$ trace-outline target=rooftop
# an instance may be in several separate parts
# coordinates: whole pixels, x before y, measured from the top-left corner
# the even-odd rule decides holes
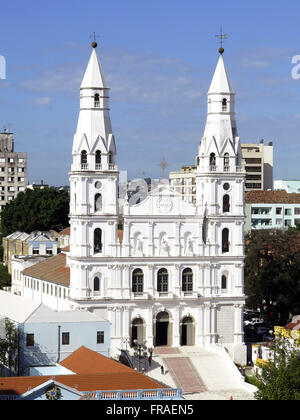
[[[48,376],[16,377],[0,378],[0,394],[5,395],[21,395],[27,392],[29,389],[33,389],[52,379],[62,384],[81,391],[120,390],[153,389],[163,389],[163,386],[147,376],[136,371],[84,347],[81,347],[60,364],[76,374]]]
[[[38,279],[56,283],[60,285],[68,287],[70,284],[70,268],[66,266],[66,254],[62,252],[62,253],[49,258],[46,260],[36,264],[24,270],[23,273],[26,276],[33,277]]]
[[[253,191],[245,191],[245,199],[246,203],[253,204],[257,203],[274,204],[300,204],[300,194],[296,193],[289,193],[284,190],[278,190],[262,191],[257,190]]]

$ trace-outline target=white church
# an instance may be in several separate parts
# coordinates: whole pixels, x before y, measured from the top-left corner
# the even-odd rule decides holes
[[[205,346],[224,345],[235,362],[246,363],[246,351],[243,328],[244,290],[244,189],[245,175],[235,117],[235,96],[225,68],[222,50],[208,93],[207,121],[196,159],[196,204],[186,203],[178,193],[173,190],[165,179],[141,202],[133,205],[125,198],[123,214],[119,215],[118,196],[119,173],[117,163],[117,150],[110,119],[109,104],[109,90],[96,51],[97,45],[94,41],[90,59],[80,87],[80,111],[72,150],[73,160],[70,173],[70,248],[60,254],[40,263],[20,267],[13,279],[12,292],[40,301],[56,310],[85,309],[111,321],[111,355],[117,354],[126,342],[145,342],[147,347],[166,346]],[[119,236],[118,227],[122,215],[123,235]]]

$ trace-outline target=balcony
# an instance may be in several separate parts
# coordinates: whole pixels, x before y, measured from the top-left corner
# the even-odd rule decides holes
[[[81,163],[81,170],[88,170],[88,164],[86,163]]]

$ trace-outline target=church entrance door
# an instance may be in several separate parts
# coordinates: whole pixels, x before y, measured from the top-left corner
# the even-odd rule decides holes
[[[194,322],[192,318],[190,317],[184,317],[182,320],[180,327],[181,339],[181,346],[192,346],[195,344],[194,333]]]
[[[161,312],[157,315],[156,320],[156,346],[166,346],[171,345],[170,341],[170,327],[169,316],[167,312]]]

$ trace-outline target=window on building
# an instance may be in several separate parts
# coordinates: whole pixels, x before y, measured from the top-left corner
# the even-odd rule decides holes
[[[276,219],[276,225],[281,225],[282,223],[282,219]]]
[[[102,211],[102,195],[99,193],[98,192],[95,196],[94,203],[94,211],[97,212]]]
[[[94,96],[94,107],[100,107],[100,97],[98,93],[97,92]]]
[[[210,156],[210,166],[215,166],[216,164],[216,158],[215,153],[211,153]]]
[[[226,275],[222,275],[221,282],[221,289],[223,290],[227,289],[227,279]]]
[[[94,281],[93,288],[94,292],[100,292],[100,280],[98,276],[97,275],[94,279]]]
[[[101,151],[97,150],[95,154],[95,163],[97,164],[101,164]]]
[[[104,344],[104,331],[97,331],[97,344]]]
[[[113,162],[113,156],[112,152],[109,152],[108,157],[109,162],[107,163],[112,164]]]
[[[230,199],[229,194],[228,196],[227,194],[223,196],[223,213],[229,213],[230,211]]]
[[[33,252],[32,250],[33,255],[39,255],[39,249],[33,249]]]
[[[191,268],[185,268],[182,273],[182,291],[185,292],[189,292],[193,291],[193,272]]]
[[[276,215],[281,215],[282,213],[282,208],[276,208]]]
[[[285,220],[284,223],[286,227],[289,226],[291,226],[292,222],[291,220]]]
[[[228,228],[224,228],[222,232],[222,253],[228,253],[229,251],[229,230]]]
[[[87,164],[87,153],[84,149],[81,153],[81,164]]]
[[[225,112],[227,111],[227,99],[225,98],[223,98],[222,103],[222,111]]]
[[[102,251],[102,230],[100,228],[96,228],[94,232],[94,253],[101,253]]]
[[[68,332],[62,332],[62,345],[69,345],[70,343],[70,333]]]
[[[291,215],[292,213],[290,208],[286,208],[288,209],[285,209],[285,215]]]
[[[230,163],[229,159],[229,155],[227,152],[224,156],[224,168],[225,168],[229,167]]]
[[[143,293],[143,277],[144,279],[143,271],[140,269],[135,269],[132,274],[132,292],[135,293]]]
[[[35,343],[34,342],[34,334],[30,333],[28,334],[26,334],[26,346],[29,347],[34,347]]]
[[[300,215],[300,208],[294,208],[294,214],[296,215]]]
[[[160,292],[168,292],[168,271],[164,268],[163,268],[159,270],[157,276],[157,291]]]

